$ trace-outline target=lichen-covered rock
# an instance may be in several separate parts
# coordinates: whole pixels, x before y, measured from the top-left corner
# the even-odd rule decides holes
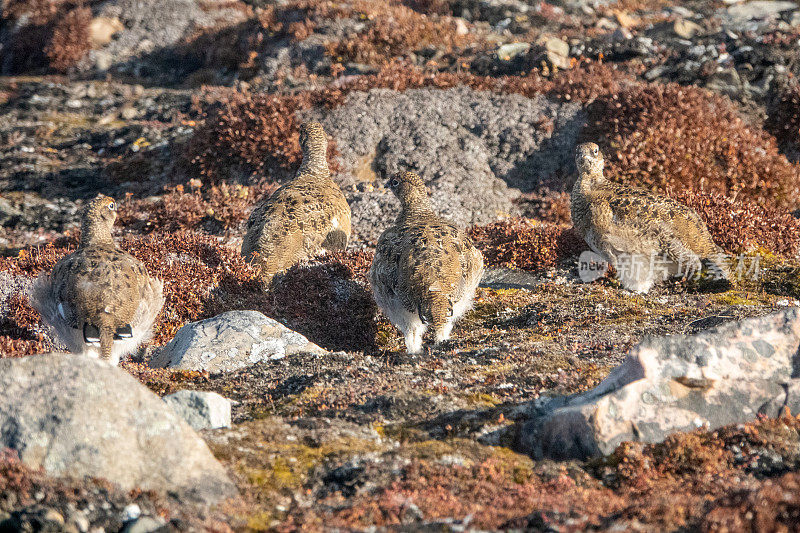
[[[376,241],[382,230],[399,212],[399,204],[382,184],[388,176],[402,170],[414,170],[426,181],[435,210],[461,226],[491,222],[518,211],[512,202],[520,193],[535,190],[543,185],[562,184],[572,165],[572,151],[585,118],[579,105],[554,101],[543,96],[528,98],[518,95],[497,94],[461,87],[446,90],[416,89],[400,92],[384,89],[351,93],[343,105],[325,113],[321,118],[341,154],[342,164],[338,178],[352,207],[355,241]]]
[[[203,370],[211,372],[229,372],[243,368],[265,360],[274,360],[298,353],[313,353],[321,355],[327,352],[302,335],[284,326],[280,323],[256,311],[230,311],[205,320],[189,323],[180,329],[173,340],[152,357],[150,367],[165,367],[186,370]]]
[[[704,426],[715,428],[729,424],[751,421],[757,413],[776,417],[784,407],[800,408],[800,380],[796,379],[800,365],[800,308],[791,308],[771,315],[727,324],[693,336],[680,335],[646,339],[631,350],[625,361],[593,390],[570,398],[558,398],[541,402],[532,419],[522,425],[518,436],[520,448],[538,457],[579,458],[610,453],[623,441],[658,442],[674,431],[688,431]]]
[[[126,372],[100,360],[65,354],[52,354],[0,360],[0,388],[3,392],[0,404],[0,447],[15,450],[23,462],[33,468],[43,468],[49,475],[105,478],[128,490],[138,487],[177,494],[186,499],[212,503],[234,496],[237,492],[222,466],[213,456],[202,439],[155,395]]]
[[[216,393],[204,391],[181,390],[162,398],[165,402],[195,430],[226,428],[231,427],[231,401]]]
[[[116,0],[101,2],[97,9],[99,16],[109,20],[117,20],[122,28],[116,32],[113,39],[89,53],[86,63],[100,70],[104,70],[114,64],[122,70],[136,70],[136,60],[126,64],[127,60],[150,53],[158,49],[173,46],[197,33],[198,29],[224,26],[242,21],[244,12],[238,3],[215,0],[208,2],[200,2],[196,0]]]

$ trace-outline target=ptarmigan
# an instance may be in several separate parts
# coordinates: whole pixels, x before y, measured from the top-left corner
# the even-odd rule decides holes
[[[115,366],[121,357],[132,352],[152,335],[152,326],[164,302],[162,282],[149,276],[143,264],[132,256],[118,248],[113,239],[111,231],[117,216],[117,205],[113,198],[100,194],[88,203],[82,215],[80,243],[76,251],[60,260],[49,275],[43,273],[34,284],[31,301],[46,323],[51,326],[71,352],[105,359]]]
[[[394,225],[385,230],[379,239],[375,256],[369,273],[369,277],[376,302],[394,325],[404,334],[407,352],[413,354],[421,352],[424,333],[430,324],[434,329],[436,343],[449,339],[454,324],[471,306],[474,293],[483,273],[483,256],[465,233],[433,212],[424,183],[415,173],[405,172],[390,179],[387,185],[400,200],[402,210]]]
[[[699,272],[705,262],[714,275],[728,279],[730,274],[719,247],[714,243],[704,222],[695,211],[669,198],[651,193],[645,190],[628,187],[610,182],[603,176],[604,160],[598,146],[592,142],[577,146],[576,160],[579,176],[571,195],[571,212],[573,224],[593,251],[599,254],[617,270],[620,281],[626,289],[643,293],[649,291],[655,282],[677,274],[685,275]]]
[[[244,257],[258,268],[263,285],[267,288],[274,275],[287,269],[300,261],[329,250],[345,250],[351,231],[351,214],[349,206],[339,187],[331,178],[327,162],[327,139],[321,123],[311,122],[302,124],[300,131],[300,142],[303,153],[302,164],[294,179],[277,190],[265,202],[254,209],[247,223],[247,231],[240,251]]]

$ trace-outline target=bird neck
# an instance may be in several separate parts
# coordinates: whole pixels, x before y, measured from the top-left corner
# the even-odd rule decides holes
[[[108,225],[91,221],[84,221],[81,226],[81,233],[79,247],[95,246],[100,245],[114,245],[111,229]]]
[[[407,218],[413,216],[425,215],[433,213],[433,209],[427,194],[412,194],[402,199],[402,205],[401,218]]]
[[[310,146],[304,151],[303,160],[299,172],[303,174],[328,175],[329,171],[327,160],[327,150],[324,143],[315,143]]]
[[[577,192],[586,193],[598,185],[604,182],[605,179],[602,171],[589,171],[580,173],[573,190]]]

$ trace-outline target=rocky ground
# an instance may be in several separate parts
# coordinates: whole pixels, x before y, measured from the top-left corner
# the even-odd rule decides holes
[[[166,303],[151,343],[121,367],[160,397],[184,389],[214,391],[233,401],[231,427],[199,432],[236,486],[240,496],[213,508],[167,490],[122,488],[101,479],[75,481],[32,467],[29,454],[0,454],[0,530],[263,530],[331,529],[444,530],[782,530],[800,522],[800,421],[774,406],[717,429],[713,419],[653,443],[627,442],[589,458],[558,460],[542,457],[519,436],[545,400],[591,390],[624,360],[626,353],[645,337],[695,333],[800,304],[800,227],[800,10],[794,1],[382,0],[208,0],[10,0],[4,3],[0,31],[0,351],[8,359],[58,349],[26,300],[32,279],[76,246],[78,210],[99,190],[120,200],[119,243],[165,281]],[[586,285],[578,277],[577,258],[585,246],[571,228],[568,197],[574,178],[573,147],[586,139],[602,146],[610,178],[671,195],[699,211],[716,241],[740,266],[734,287],[673,281],[643,296],[626,293],[610,275]],[[405,356],[402,339],[375,307],[365,278],[377,237],[399,209],[382,184],[388,174],[408,167],[426,179],[436,210],[470,230],[490,266],[471,311],[456,327],[453,341],[416,359]],[[245,219],[257,201],[291,176],[299,161],[298,124],[309,117],[321,121],[333,140],[328,159],[353,211],[354,239],[348,251],[294,267],[265,295],[238,254]],[[157,367],[175,351],[165,347],[186,324],[236,310],[257,310],[306,337],[304,348],[275,353],[243,368]],[[694,391],[704,383],[680,374]]]

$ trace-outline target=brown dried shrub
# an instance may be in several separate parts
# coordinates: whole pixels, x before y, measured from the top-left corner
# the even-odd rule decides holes
[[[536,271],[554,267],[561,261],[579,253],[587,247],[583,239],[572,228],[545,223],[539,223],[526,219],[510,219],[488,225],[473,227],[469,233],[483,254],[487,265]]]
[[[82,0],[11,0],[3,6],[3,16],[12,20],[18,21],[27,16],[26,23],[17,30],[7,52],[11,59],[9,65],[11,71],[17,73],[48,67],[58,71],[64,71],[71,67],[87,53],[91,47],[88,30],[92,15],[90,10]]]
[[[570,192],[555,192],[546,187],[541,187],[539,190],[522,194],[516,202],[521,208],[525,217],[539,221],[559,225],[571,225]]]
[[[782,146],[787,146],[795,150],[800,150],[800,83],[795,82],[787,85],[777,95],[769,108],[769,114],[765,124],[765,129],[775,136]]]
[[[39,509],[51,509],[68,518],[71,511],[77,508],[95,509],[85,515],[93,529],[119,530],[123,526],[121,518],[123,509],[132,503],[137,504],[145,515],[159,516],[173,523],[180,523],[182,528],[191,530],[229,532],[230,528],[219,522],[220,513],[215,513],[207,518],[200,516],[196,509],[157,492],[138,489],[124,490],[105,479],[57,477],[49,475],[41,468],[32,468],[21,461],[16,451],[0,449],[0,512],[14,514],[18,512],[23,515],[32,510],[33,518],[21,520],[23,531],[32,528],[37,531],[77,530],[72,520],[60,526],[47,526],[56,522],[37,519],[36,514]],[[19,528],[18,522],[12,518],[1,522],[4,530],[15,531]]]
[[[176,232],[172,233],[153,233],[143,237],[127,236],[120,241],[120,246],[145,264],[150,274],[164,281],[165,305],[156,324],[153,343],[157,345],[165,343],[172,339],[179,329],[188,322],[210,317],[207,308],[207,301],[223,281],[244,283],[253,279],[256,274],[245,262],[238,251],[224,246],[216,239],[192,232]]]
[[[44,51],[49,61],[49,66],[58,71],[64,72],[77,63],[91,48],[89,36],[89,25],[92,19],[92,13],[88,7],[80,6],[70,10],[55,22],[52,31],[52,35]]]
[[[451,15],[453,14],[452,6],[454,2],[451,0],[404,0],[403,3],[408,7],[422,14]]]
[[[774,480],[766,480],[758,487],[739,490],[724,496],[710,504],[710,509],[704,514],[697,530],[706,532],[771,531],[794,531],[800,523],[800,473],[792,472]]]
[[[146,364],[129,361],[121,361],[120,366],[157,395],[162,396],[187,388],[196,388],[209,382],[209,373],[205,371],[157,368],[152,368]]]
[[[437,17],[431,18],[408,7],[389,1],[372,1],[357,1],[353,7],[367,23],[366,27],[356,35],[327,46],[328,54],[337,61],[352,61],[380,66],[393,58],[405,56],[412,52],[431,46],[448,51],[476,41],[473,34],[458,35],[456,22],[448,17]]]
[[[758,473],[750,473],[748,465],[771,450],[780,454],[789,469],[796,459],[800,420],[794,417],[783,417],[708,431],[677,433],[658,444],[624,443],[611,455],[576,469],[570,465],[534,462],[507,452],[500,452],[489,458],[473,460],[463,465],[443,465],[436,461],[416,457],[404,468],[401,476],[390,479],[369,493],[351,498],[328,517],[328,522],[344,528],[398,524],[408,518],[406,501],[412,500],[427,520],[443,517],[459,519],[471,516],[470,526],[482,529],[561,529],[575,531],[616,529],[675,530],[695,531],[702,524],[705,531],[718,531],[715,525],[734,525],[733,531],[786,531],[780,527],[797,516],[797,496],[791,492],[797,481],[786,476],[776,481],[761,481]],[[764,526],[738,530],[739,523]],[[763,501],[758,511],[747,514]],[[790,489],[781,495],[779,489]]]
[[[800,189],[800,167],[791,164],[779,153],[775,139],[763,131],[745,124],[730,101],[701,89],[673,84],[663,85],[634,85],[618,93],[601,96],[589,107],[590,121],[584,137],[601,145],[605,152],[607,174],[612,180],[632,182],[637,185],[662,191],[668,188],[697,190],[721,194],[770,208],[786,209],[797,205]]]
[[[71,0],[8,0],[3,4],[2,13],[3,17],[12,20],[17,21],[25,16],[29,17],[30,24],[43,24],[48,22],[53,19],[64,5],[71,2]]]
[[[199,185],[195,187],[179,185],[166,188],[165,193],[154,202],[147,200],[129,198],[120,204],[120,215],[119,224],[128,229],[143,233],[184,231],[202,229],[214,234],[235,230],[246,217],[251,204],[263,195],[268,195],[278,187],[274,184],[266,184],[249,187],[237,184],[231,185],[221,183],[208,186]]]
[[[252,175],[257,173],[268,174],[273,164],[287,169],[297,167],[302,156],[299,144],[299,125],[294,111],[310,107],[310,97],[308,93],[297,95],[246,95],[235,92],[229,99],[221,101],[207,109],[204,124],[198,128],[187,146],[186,158],[204,179],[215,181],[230,178],[237,174]],[[330,142],[329,155],[336,148]]]
[[[47,351],[45,340],[42,334],[34,331],[39,318],[38,313],[30,306],[26,297],[21,294],[12,294],[4,303],[8,308],[8,312],[5,317],[0,318],[0,357],[32,355]]]
[[[728,253],[737,254],[748,252],[765,252],[792,259],[800,252],[800,220],[787,213],[778,212],[753,203],[738,201],[715,193],[702,193],[692,190],[672,191],[670,196],[695,210],[706,223],[714,241]]]

